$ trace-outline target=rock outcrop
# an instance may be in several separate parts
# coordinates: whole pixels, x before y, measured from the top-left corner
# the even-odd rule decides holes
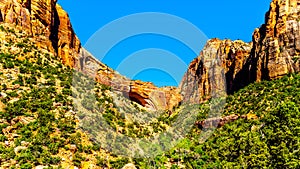
[[[61,58],[64,64],[81,71],[95,78],[99,82],[110,86],[115,90],[122,92],[130,99],[146,107],[157,110],[158,109],[171,109],[178,104],[181,99],[181,97],[177,89],[169,87],[165,88],[158,88],[151,83],[146,83],[139,81],[132,81],[122,76],[96,59],[82,48],[80,42],[73,29],[68,14],[58,5],[56,0],[0,0],[0,22],[11,24],[21,29],[34,38],[38,47],[46,50]]]
[[[231,92],[245,85],[244,82],[244,73],[243,67],[246,63],[250,55],[252,47],[252,43],[245,43],[239,40],[235,41],[225,40],[213,39],[209,40],[204,48],[196,59],[192,61],[179,87],[183,96],[183,102],[199,103],[200,102],[205,101],[210,98],[213,93],[219,90],[219,92]]]
[[[205,129],[219,127],[223,127],[225,124],[233,122],[239,119],[254,120],[258,119],[258,118],[255,114],[251,114],[241,115],[233,114],[231,115],[230,115],[223,117],[209,118],[205,120],[201,121],[196,121],[195,124],[198,127],[202,129],[204,128]]]
[[[172,87],[166,87],[160,88],[156,87],[153,83],[147,82],[138,81],[138,80],[134,81],[127,78],[121,75],[104,64],[100,62],[95,58],[89,52],[82,48],[78,62],[80,62],[75,65],[80,65],[78,69],[89,76],[94,77],[96,81],[107,86],[111,86],[114,91],[122,92],[124,96],[137,103],[145,107],[149,108],[153,110],[172,110],[173,107],[177,106],[182,99],[178,88]]]
[[[121,169],[136,169],[135,165],[131,163],[127,164]]]
[[[146,107],[154,109],[171,109],[182,101],[187,102],[198,103],[206,100],[210,98],[215,94],[223,91],[231,93],[252,82],[263,80],[269,80],[277,78],[287,74],[300,71],[300,4],[299,0],[273,0],[269,11],[266,15],[266,22],[258,29],[256,29],[253,35],[253,42],[249,43],[245,43],[239,40],[235,41],[214,39],[208,41],[206,46],[197,58],[191,62],[190,66],[181,83],[179,89],[170,87],[162,88],[158,88],[151,83],[146,83],[139,81],[132,81],[116,72],[100,62],[82,48],[79,40],[74,32],[67,13],[57,4],[57,0],[0,0],[0,22],[9,23],[21,28],[35,39],[37,46],[51,52],[62,59],[63,63],[83,72],[93,77],[99,82],[110,86],[115,90],[119,91],[132,100]]]
[[[245,43],[241,41],[220,40],[216,39],[209,40],[201,53],[190,65],[181,83],[180,87],[184,102],[189,102],[196,103],[207,100],[212,97],[212,92],[216,90],[225,90],[223,84],[226,78],[226,89],[227,93],[231,93],[255,81],[268,80],[279,78],[289,73],[300,72],[300,0],[273,0],[269,11],[266,15],[266,21],[262,26],[254,31],[253,36],[253,42],[249,43]],[[215,73],[217,67],[223,69],[224,72],[219,71],[219,75]]]
[[[251,66],[252,76],[251,78],[258,81],[263,80],[269,80],[274,79],[280,77],[289,73],[299,72],[300,68],[300,0],[272,0],[269,12],[267,12],[265,24],[262,25],[261,28],[255,30],[253,37],[253,53],[251,61]]]
[[[13,24],[20,27],[30,35],[36,39],[36,45],[49,51],[61,57],[64,64],[73,67],[81,47],[80,42],[74,32],[67,13],[57,4],[56,5],[56,0],[1,0],[0,2],[2,22]]]

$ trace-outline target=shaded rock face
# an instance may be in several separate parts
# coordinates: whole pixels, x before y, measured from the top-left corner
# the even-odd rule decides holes
[[[0,11],[0,22],[3,22],[4,21],[3,18],[1,10]]]
[[[73,67],[77,56],[79,52],[81,47],[80,42],[74,32],[67,13],[58,5],[56,4],[56,0],[1,0],[0,2],[1,14],[2,22],[13,24],[20,27],[30,35],[35,37],[37,46],[45,49],[61,57],[64,64]]]
[[[226,80],[226,89],[227,93],[231,93],[255,81],[268,80],[279,78],[289,73],[294,73],[300,71],[300,22],[300,0],[273,0],[271,4],[269,12],[267,12],[265,24],[254,31],[252,43],[245,43],[241,41],[236,41],[213,39],[208,41],[202,52],[195,60],[191,62],[189,67],[180,85],[181,94],[183,95],[183,102],[188,102],[197,103],[206,100],[210,98],[217,85],[222,86],[223,82],[222,77]],[[219,70],[219,74],[214,74],[216,67],[223,68],[223,72]]]

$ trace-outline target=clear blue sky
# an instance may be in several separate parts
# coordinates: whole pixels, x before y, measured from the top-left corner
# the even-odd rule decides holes
[[[227,1],[221,0],[210,1],[192,0],[127,0],[111,0],[107,1],[97,0],[59,0],[58,3],[69,13],[74,30],[84,46],[90,37],[98,30],[107,24],[119,18],[132,14],[144,12],[159,12],[171,14],[182,18],[190,22],[196,26],[209,38],[217,37],[221,39],[229,38],[235,40],[240,39],[250,43],[252,34],[255,28],[259,27],[264,21],[265,14],[269,8],[270,0],[231,0]],[[175,40],[167,37],[148,34],[141,36],[136,36],[123,41],[110,50],[106,57],[102,61],[109,66],[134,79],[139,79],[145,81],[151,81],[160,86],[170,85],[174,86],[178,85],[178,80],[184,73],[187,67],[185,65],[184,69],[178,65],[177,76],[170,75],[156,67],[152,69],[140,70],[139,74],[132,75],[124,69],[117,69],[124,59],[136,52],[153,48],[160,49],[171,52],[181,59],[187,65],[197,56],[188,48]],[[142,56],[143,52],[135,57],[137,63],[141,61],[145,62],[147,59],[164,57],[165,53],[156,51],[157,56],[146,56]],[[137,66],[132,62],[128,62],[128,69]],[[97,57],[97,50],[87,48]],[[169,67],[177,68],[176,64],[170,62]],[[96,47],[101,48],[101,45]]]

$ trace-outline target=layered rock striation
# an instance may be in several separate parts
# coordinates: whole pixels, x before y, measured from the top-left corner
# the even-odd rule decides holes
[[[199,103],[200,102],[205,101],[211,97],[215,91],[226,92],[231,92],[242,86],[246,84],[244,80],[244,76],[243,67],[246,63],[248,59],[251,52],[252,47],[252,43],[245,43],[239,40],[237,41],[224,40],[214,39],[210,39],[206,45],[197,58],[192,61],[179,87],[183,96],[183,102]]]

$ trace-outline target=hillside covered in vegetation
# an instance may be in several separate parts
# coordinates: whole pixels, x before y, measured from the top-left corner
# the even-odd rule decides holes
[[[31,168],[35,167],[66,168],[73,166],[80,168],[121,168],[128,163],[132,163],[138,168],[235,168],[299,168],[300,150],[299,138],[300,132],[300,105],[299,101],[300,79],[300,74],[291,74],[277,80],[257,82],[242,89],[227,97],[223,116],[234,115],[240,116],[247,115],[254,118],[240,118],[215,130],[212,136],[205,142],[200,141],[200,135],[203,129],[196,125],[177,146],[168,151],[164,152],[152,159],[118,157],[102,148],[98,142],[91,138],[87,129],[81,127],[79,121],[85,118],[85,114],[76,113],[76,108],[73,103],[74,98],[83,98],[80,105],[86,110],[99,109],[107,123],[118,132],[133,137],[149,137],[156,133],[162,132],[168,128],[176,118],[178,111],[171,115],[167,112],[162,114],[158,119],[142,124],[136,123],[125,118],[124,114],[115,106],[110,87],[93,82],[92,86],[97,99],[86,100],[91,93],[84,91],[72,92],[74,72],[71,68],[63,65],[61,61],[46,51],[38,49],[31,41],[31,37],[29,37],[20,30],[5,26],[1,26],[1,33],[6,35],[1,44],[0,63],[1,94],[0,99],[0,162],[1,168]],[[199,108],[198,121],[204,120],[210,110],[209,103],[204,103]],[[127,103],[129,112],[140,111],[147,113],[142,107],[119,96],[119,99]],[[84,86],[91,82],[88,77],[79,73],[77,82]],[[91,107],[93,100],[99,108]],[[81,93],[87,93],[84,97]]]
[[[139,169],[158,168],[167,169],[186,168],[190,169],[211,168],[300,168],[300,43],[300,7],[299,0],[272,0],[270,8],[265,17],[265,23],[253,33],[252,42],[246,43],[240,40],[233,41],[228,39],[222,40],[216,38],[209,40],[197,58],[191,62],[179,87],[164,87],[160,88],[149,82],[136,81],[128,79],[99,61],[86,50],[82,46],[72,27],[68,14],[57,4],[57,0],[1,0],[0,6],[0,169],[42,169],[46,168],[69,169],[107,169]],[[219,92],[227,96],[224,98],[211,98]],[[220,116],[216,110],[222,110]]]

